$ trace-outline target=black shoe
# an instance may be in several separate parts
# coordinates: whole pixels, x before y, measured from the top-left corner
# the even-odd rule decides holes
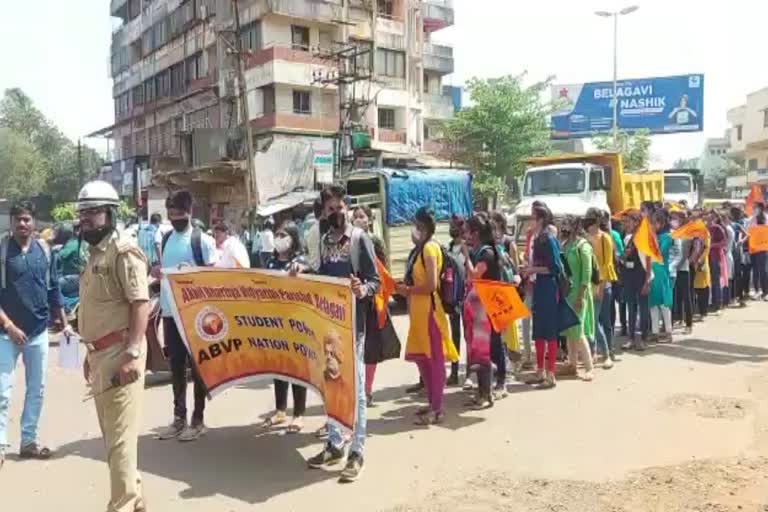
[[[337,448],[330,444],[326,444],[322,452],[311,458],[307,462],[309,467],[315,469],[319,469],[325,466],[337,465],[344,457],[343,449]]]
[[[419,383],[411,386],[405,389],[406,394],[413,394],[421,392],[424,388],[424,384],[420,382]]]
[[[362,474],[364,467],[364,460],[362,455],[356,452],[352,452],[349,456],[345,467],[340,476],[339,481],[342,483],[348,483],[356,481]]]
[[[366,406],[369,408],[375,407],[375,405],[372,394],[367,394],[366,397]]]
[[[459,384],[459,377],[457,373],[451,373],[446,382],[447,387],[448,386],[458,386]]]

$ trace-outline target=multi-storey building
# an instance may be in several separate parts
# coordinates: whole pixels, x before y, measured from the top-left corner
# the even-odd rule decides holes
[[[333,176],[329,171],[341,155],[340,126],[353,124],[371,134],[373,155],[411,155],[437,150],[433,137],[437,123],[452,116],[455,104],[450,91],[443,91],[443,77],[454,71],[453,48],[433,42],[433,33],[454,23],[453,0],[207,0],[111,0],[110,14],[121,21],[112,36],[110,69],[114,82],[115,125],[98,132],[113,139],[112,179],[118,184],[131,182],[125,171],[151,169],[152,181],[166,184],[223,183],[235,175],[244,155],[232,141],[241,140],[238,71],[235,14],[239,18],[241,53],[248,114],[256,151],[283,139],[302,142],[311,148],[319,181],[329,181]],[[339,51],[352,46],[359,49],[354,60],[358,79],[348,84],[333,80],[352,64]],[[206,207],[214,211],[216,203],[232,203],[211,196]],[[242,187],[236,187],[227,194],[237,194]]]
[[[728,155],[733,158],[743,162],[748,171],[755,171],[759,169],[768,169],[768,87],[749,94],[746,103],[737,107],[730,109],[727,114],[729,124],[728,135],[730,147]]]

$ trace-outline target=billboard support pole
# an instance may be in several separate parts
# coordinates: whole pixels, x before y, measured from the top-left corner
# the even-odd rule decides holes
[[[612,128],[613,144],[614,150],[619,151],[618,144],[618,112],[617,85],[618,45],[618,13],[614,13],[614,36],[613,59],[613,94],[612,99],[613,103],[612,116]]]

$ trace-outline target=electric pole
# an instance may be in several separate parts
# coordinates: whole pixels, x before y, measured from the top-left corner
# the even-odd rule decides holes
[[[238,85],[238,97],[241,121],[243,124],[245,140],[246,164],[246,199],[248,208],[252,207],[257,208],[259,200],[258,187],[254,165],[253,154],[253,137],[249,113],[247,98],[247,89],[245,79],[240,19],[239,7],[238,0],[232,0],[234,16],[234,44],[237,64],[236,68]]]
[[[84,172],[82,158],[82,150],[81,139],[78,138],[77,149],[77,155],[78,177],[78,191],[83,187],[84,183]]]

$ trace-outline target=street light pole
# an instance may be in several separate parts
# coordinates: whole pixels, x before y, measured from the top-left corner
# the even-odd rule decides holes
[[[614,149],[618,151],[618,100],[617,98],[618,86],[618,20],[619,16],[628,15],[638,10],[639,6],[633,5],[614,12],[604,11],[596,11],[595,15],[606,18],[613,18],[614,24],[613,67],[613,83],[612,106],[612,136]]]

